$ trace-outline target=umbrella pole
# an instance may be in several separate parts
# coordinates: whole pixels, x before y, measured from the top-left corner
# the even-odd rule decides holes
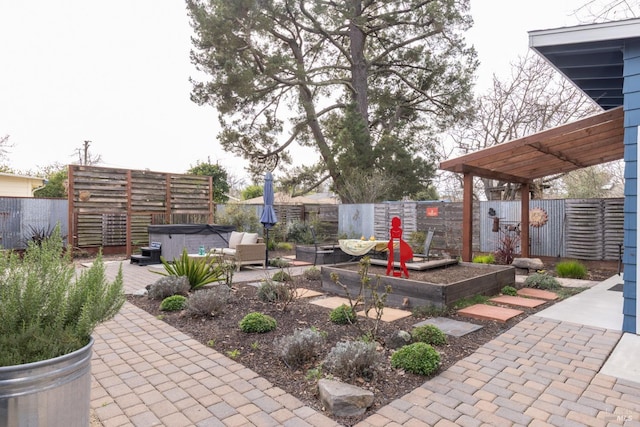
[[[269,245],[269,229],[265,227],[265,233],[266,237],[265,242],[265,269],[268,269],[269,263],[268,253],[269,251],[268,247]]]

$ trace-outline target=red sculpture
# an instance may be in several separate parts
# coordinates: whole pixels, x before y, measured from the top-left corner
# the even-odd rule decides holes
[[[404,271],[405,278],[409,278],[408,270],[406,266],[406,261],[411,261],[413,258],[413,252],[409,244],[402,239],[402,234],[401,221],[399,217],[393,217],[391,221],[390,235],[390,239],[387,245],[388,249],[388,261],[386,275],[393,271],[393,276],[400,277]],[[399,247],[400,265],[401,271],[395,271],[394,266],[394,240],[399,240]]]

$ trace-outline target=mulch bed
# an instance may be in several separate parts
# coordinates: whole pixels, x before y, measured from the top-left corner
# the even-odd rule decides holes
[[[232,298],[223,313],[217,317],[201,318],[190,317],[181,312],[163,312],[159,310],[159,301],[152,300],[145,296],[127,296],[130,302],[192,337],[205,345],[209,345],[221,353],[234,357],[236,361],[253,370],[276,386],[299,398],[307,405],[324,412],[317,397],[317,379],[307,378],[308,371],[321,365],[321,361],[339,341],[359,339],[364,333],[353,325],[338,325],[329,321],[330,310],[310,303],[305,299],[299,299],[286,306],[262,302],[256,297],[257,287],[250,284],[234,284]],[[375,398],[374,403],[363,416],[346,419],[331,418],[344,425],[352,425],[367,417],[383,406],[422,385],[429,378],[390,368],[390,357],[393,350],[385,345],[390,335],[399,330],[411,331],[412,326],[428,316],[415,311],[413,315],[390,323],[382,322],[379,326],[377,337],[381,363],[373,379],[358,378],[351,383],[374,392]],[[523,309],[524,313],[504,323],[463,318],[450,311],[436,315],[483,325],[481,329],[461,337],[449,337],[446,345],[437,348],[441,356],[441,372],[533,313],[550,306],[553,301],[532,309]],[[292,334],[295,329],[315,327],[327,336],[326,342],[316,362],[295,370],[290,369],[279,357],[274,344],[278,338]],[[250,334],[242,332],[238,326],[239,321],[249,312],[261,312],[275,318],[278,326],[275,331],[262,334]],[[321,282],[308,280],[297,277],[294,287],[322,291]],[[444,269],[434,274],[452,274],[453,269]],[[361,325],[374,326],[365,319],[360,319]],[[420,275],[416,274],[410,277],[415,280]]]

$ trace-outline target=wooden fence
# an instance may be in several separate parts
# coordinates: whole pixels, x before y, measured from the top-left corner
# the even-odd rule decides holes
[[[106,251],[122,251],[121,247],[125,246],[127,256],[131,255],[134,246],[140,246],[148,244],[147,226],[151,224],[167,224],[179,222],[198,223],[212,222],[213,217],[212,202],[213,186],[211,177],[207,176],[184,175],[137,170],[130,170],[78,165],[69,165],[68,176],[68,225],[69,233],[68,242],[72,247],[85,249],[102,247]]]

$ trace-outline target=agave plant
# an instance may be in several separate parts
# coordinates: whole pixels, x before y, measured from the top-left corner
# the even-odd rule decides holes
[[[181,257],[176,259],[172,262],[168,262],[162,255],[160,259],[166,271],[153,271],[159,274],[166,276],[185,276],[188,280],[192,291],[200,288],[210,283],[224,281],[226,276],[224,268],[219,262],[219,257],[206,256],[203,258],[194,259],[189,257],[186,249],[183,249]]]

